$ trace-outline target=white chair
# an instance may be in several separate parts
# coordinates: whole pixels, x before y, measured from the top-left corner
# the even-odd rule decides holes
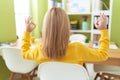
[[[71,41],[69,42],[78,42],[85,43],[87,38],[85,35],[81,34],[73,34],[71,35],[69,40]]]
[[[90,80],[87,72],[83,66],[76,64],[67,63],[59,62],[47,62],[40,64],[38,68],[38,76],[40,79],[41,80]]]
[[[120,80],[120,67],[118,66],[108,66],[104,65],[94,64],[94,71],[98,73],[96,75],[94,79],[94,80],[98,80],[96,79],[100,78],[100,80],[105,80],[103,79],[108,80]]]
[[[37,66],[36,62],[28,60],[26,60],[22,58],[20,49],[10,47],[6,47],[1,49],[2,51],[2,56],[8,69],[12,72],[10,78],[10,80],[17,80],[15,79],[14,79],[16,74],[20,74],[22,76],[20,77],[21,79],[22,80],[26,78],[28,79],[26,80],[32,80],[33,77],[38,76],[35,74],[35,70],[38,65]]]

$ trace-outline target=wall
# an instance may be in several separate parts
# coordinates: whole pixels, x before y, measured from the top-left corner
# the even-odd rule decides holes
[[[3,59],[0,55],[0,80],[8,80],[9,76],[10,76],[10,72],[6,66],[4,61],[3,60]]]
[[[120,0],[113,0],[113,5],[112,18],[111,31],[111,41],[112,41],[116,42],[119,47],[120,47],[120,34],[119,36],[120,32]]]
[[[2,36],[3,39],[4,37],[4,41],[8,41],[12,39],[15,39],[15,41],[17,37],[16,36],[15,20],[14,13],[14,5],[13,1],[15,0],[1,0],[0,5],[0,41]],[[40,33],[42,28],[42,26],[44,15],[47,10],[47,2],[48,4],[47,0],[31,0],[31,14],[33,18],[33,22],[34,20],[35,22],[37,26],[37,27],[33,34],[35,37],[40,37]],[[5,64],[1,56],[0,57],[0,80],[8,80],[9,76],[10,76],[10,72],[5,65]],[[4,34],[2,33],[7,33],[5,34]],[[8,33],[10,34],[6,34]]]
[[[14,5],[13,0],[0,0],[0,42],[8,42],[14,40],[16,40],[17,39],[16,34],[15,22],[14,11]],[[10,72],[5,65],[5,63],[0,55],[0,80],[8,80],[9,76],[10,76]]]
[[[36,25],[36,27],[32,34],[32,36],[37,37],[37,38],[41,37],[41,33],[42,27],[44,16],[48,8],[47,4],[48,6],[48,0],[31,0],[31,15],[33,19],[33,21]]]
[[[15,22],[14,9],[14,5],[13,0],[1,0],[0,3],[0,42],[7,42],[12,41],[17,39],[16,33]]]
[[[10,24],[14,26],[14,24],[13,13],[12,14],[10,13],[13,12],[13,6],[13,0],[3,0],[0,2],[0,6],[3,6],[1,7],[0,8],[0,30],[6,29],[6,27],[2,27],[3,25],[4,22],[5,23],[7,24],[4,24],[5,25],[9,26]],[[120,29],[120,4],[119,6],[120,0],[114,0],[113,3],[113,8],[112,19],[111,34],[111,41],[112,41],[116,42],[120,47],[120,35],[119,37]],[[47,0],[39,0],[39,3],[36,5],[37,4],[33,4],[37,6],[38,4],[39,6],[39,8],[34,7],[34,12],[33,10],[34,15],[33,16],[33,20],[35,20],[39,22],[39,26],[41,31],[43,18],[45,11],[46,13],[47,7]],[[3,61],[2,57],[0,57],[0,80],[7,80],[10,74],[10,72],[6,67],[4,62]],[[7,17],[6,14],[8,14],[12,16]],[[41,10],[37,12],[38,9]],[[39,17],[38,16],[37,18],[38,14],[40,14]],[[41,20],[36,20],[39,18]],[[8,21],[12,21],[11,23]],[[39,33],[39,32],[40,31],[36,32]],[[37,0],[32,0],[35,1]],[[14,29],[13,27],[12,29]],[[1,31],[0,33],[1,35]],[[8,37],[10,37],[9,35]],[[8,8],[10,9],[7,9]],[[7,21],[9,22],[6,22]]]
[[[37,21],[37,27],[35,31],[33,33],[34,36],[39,37],[40,37],[40,33],[42,28],[43,17],[47,9],[47,5],[48,1],[46,0],[30,0],[34,2],[31,2],[35,4],[32,4],[32,13],[31,13],[34,18],[33,18],[36,23]],[[110,33],[111,37],[111,41],[117,42],[116,43],[120,48],[120,39],[119,35],[116,35],[119,33],[120,27],[120,21],[119,23],[120,19],[120,14],[119,16],[120,12],[120,4],[119,6],[120,0],[113,0],[113,7],[112,18],[111,31],[111,35]],[[107,2],[109,0],[105,1]],[[61,0],[57,0],[59,1]]]

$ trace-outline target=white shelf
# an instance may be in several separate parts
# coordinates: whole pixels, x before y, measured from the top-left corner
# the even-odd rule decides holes
[[[66,13],[69,15],[91,15],[91,12],[86,12],[88,13]]]
[[[103,13],[107,15],[111,15],[111,11],[109,10],[101,10],[99,11],[93,11],[92,14],[95,15],[100,15],[100,13]]]
[[[94,30],[96,29],[92,30],[92,33],[95,34],[100,34],[100,31],[98,30]]]
[[[78,0],[79,1],[76,3],[77,0],[73,1],[75,0],[68,0],[71,1],[71,3],[69,1],[68,3],[67,0],[61,0],[62,6],[63,10],[64,9],[71,19],[69,20],[79,20],[80,24],[78,23],[79,26],[82,26],[82,21],[84,20],[80,17],[75,17],[79,15],[82,16],[84,16],[85,15],[89,17],[88,21],[89,27],[88,25],[89,29],[90,30],[80,30],[82,29],[75,30],[71,30],[71,32],[75,32],[83,34],[91,34],[87,36],[89,37],[91,41],[94,41],[95,40],[95,36],[98,37],[99,37],[100,31],[96,29],[94,29],[94,27],[95,21],[99,19],[100,15],[100,13],[105,13],[103,14],[107,15],[108,19],[108,23],[107,25],[109,33],[110,35],[111,26],[112,12],[112,8],[113,0],[106,1],[101,3],[101,0],[84,0],[82,1],[82,0]],[[72,3],[77,4],[77,6],[77,7],[72,4],[70,4]],[[54,1],[56,0],[52,0],[50,1]],[[83,10],[83,11],[79,11],[79,10]],[[81,3],[79,3],[80,1],[81,1]],[[70,6],[73,5],[73,7]],[[87,11],[84,11],[85,9]],[[52,4],[51,2],[50,4]],[[105,0],[102,0],[103,1]],[[75,16],[72,16],[73,15]]]
[[[71,30],[71,32],[76,32],[87,33],[91,33],[91,30]]]

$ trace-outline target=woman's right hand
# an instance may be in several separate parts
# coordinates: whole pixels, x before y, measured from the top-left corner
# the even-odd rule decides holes
[[[32,18],[29,16],[26,20],[25,18],[26,30],[27,32],[31,32],[35,29],[36,25],[32,22]]]
[[[107,16],[103,14],[105,13],[103,13],[101,14],[100,12],[100,18],[96,21],[95,25],[97,29],[102,30],[108,29],[107,28]]]

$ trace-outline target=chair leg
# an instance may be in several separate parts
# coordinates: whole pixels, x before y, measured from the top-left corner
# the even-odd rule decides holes
[[[13,72],[11,72],[10,79],[8,80],[14,80],[15,73]]]
[[[32,75],[30,76],[31,80],[35,77],[37,77],[36,70],[37,72],[38,66],[28,75]]]
[[[120,75],[113,74],[107,73],[103,73],[104,78],[106,75],[107,77],[107,79],[105,80],[120,80]]]
[[[101,73],[97,73],[94,79],[95,80],[97,80],[98,77],[102,78],[101,77]]]
[[[108,77],[107,79],[103,73],[102,72],[100,79],[101,80],[108,80]]]
[[[20,77],[19,80],[33,80],[31,79],[29,74],[19,74],[21,75],[21,79]]]
[[[36,73],[35,75],[35,70],[31,72],[26,74],[21,74],[23,75],[22,78],[26,80],[34,80],[32,79],[38,75]]]
[[[100,80],[120,80],[120,75],[113,74],[107,73],[101,73],[103,74],[97,73],[94,79],[95,80],[97,80],[98,77],[100,77]]]
[[[11,74],[9,80],[15,80],[14,77],[15,79],[15,74],[18,74],[22,76],[16,79],[23,80],[31,80],[35,77],[37,77],[37,76],[36,72],[38,68],[37,66],[34,70],[29,73],[25,74],[17,73],[11,72]]]
[[[27,79],[28,80],[32,80],[32,78],[30,74],[29,73],[25,75]]]

